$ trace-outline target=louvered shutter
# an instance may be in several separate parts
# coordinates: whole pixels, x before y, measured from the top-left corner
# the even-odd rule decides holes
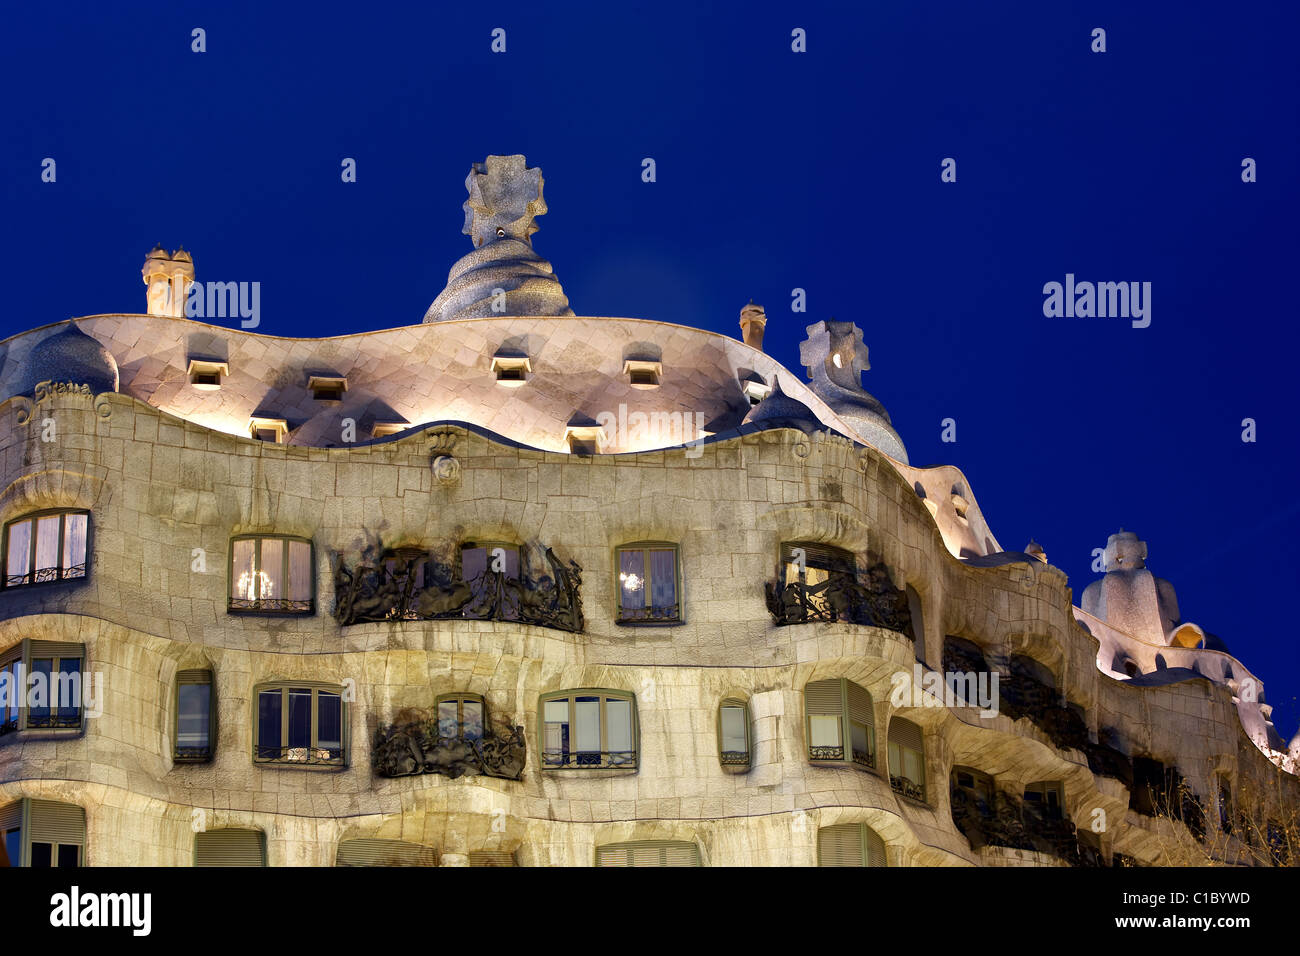
[[[860,867],[864,865],[861,826],[856,824],[846,824],[819,828],[818,834],[818,865],[822,867]]]
[[[84,659],[85,647],[84,643],[32,640],[29,644],[29,653],[32,658],[56,658],[67,659],[80,658]]]
[[[264,836],[261,831],[229,828],[208,831],[196,834],[195,845],[195,866],[222,867],[265,866]]]
[[[513,853],[509,851],[497,850],[479,850],[468,853],[470,867],[512,867],[516,866]]]
[[[212,671],[205,669],[189,669],[177,671],[177,681],[180,683],[210,683]]]
[[[874,830],[864,825],[866,842],[867,862],[867,867],[887,867],[887,861],[884,842]]]
[[[597,847],[597,866],[615,866],[660,867],[673,866],[697,867],[701,865],[698,845],[693,843],[677,841],[638,841]]]
[[[23,804],[21,799],[0,809],[0,831],[11,829],[21,825]]]
[[[841,715],[843,702],[841,681],[836,679],[811,682],[806,685],[804,692],[807,715]]]
[[[416,866],[437,866],[436,854],[433,848],[403,841],[383,839],[354,839],[342,841],[339,845],[336,858],[336,866],[377,867]]]
[[[852,682],[847,682],[847,699],[849,716],[850,720],[863,724],[874,729],[874,712],[870,693],[864,688]]]
[[[29,832],[27,836],[29,842],[85,845],[85,811],[80,806],[52,801],[34,799],[30,801]]]
[[[854,557],[850,552],[829,545],[805,542],[783,543],[782,548],[783,565],[793,561],[792,554],[793,549],[800,548],[804,549],[806,565],[812,568],[854,572],[856,565]]]
[[[902,718],[895,718],[890,721],[889,732],[889,742],[923,753],[923,733],[920,727],[914,723]]]

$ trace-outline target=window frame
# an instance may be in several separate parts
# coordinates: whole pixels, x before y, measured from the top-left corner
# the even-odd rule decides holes
[[[65,736],[77,736],[83,733],[85,726],[85,710],[84,706],[87,671],[85,643],[42,641],[26,638],[0,653],[0,672],[16,661],[21,665],[24,678],[23,686],[16,689],[23,699],[18,705],[14,726],[8,730],[9,722],[3,718],[8,711],[0,712],[0,742],[15,736],[34,734]],[[34,660],[50,660],[52,678],[60,672],[60,662],[74,660],[81,662],[78,669],[82,701],[77,704],[77,722],[75,726],[70,725],[30,726],[26,696]],[[78,652],[66,656],[50,653],[57,645]],[[58,707],[51,701],[49,707],[50,711],[57,711]]]
[[[50,508],[19,515],[5,522],[0,547],[0,590],[18,590],[26,588],[89,580],[93,547],[93,528],[92,511],[84,508]],[[59,515],[58,549],[55,569],[59,572],[54,579],[21,581],[17,583],[10,583],[8,571],[9,537],[13,526],[29,520],[32,524],[28,554],[28,570],[23,577],[32,577],[36,574],[35,561],[37,542],[36,528],[38,519]],[[84,515],[86,519],[86,532],[85,553],[80,575],[67,575],[63,563],[68,515]]]
[[[464,703],[476,703],[480,706],[481,723],[479,740],[481,741],[489,735],[488,706],[483,695],[470,692],[449,692],[437,696],[433,705],[439,740],[467,740],[464,731]],[[444,737],[441,732],[441,719],[440,710],[442,703],[457,702],[457,734],[453,737]]]
[[[891,714],[887,735],[887,746],[886,759],[890,784],[895,793],[908,799],[928,806],[929,791],[924,742],[925,728],[906,718]],[[893,733],[895,721],[902,721],[916,728],[921,737],[921,749],[917,749],[895,741]],[[922,778],[918,783],[901,774],[905,762],[904,751],[917,755]],[[910,783],[919,790],[919,796],[909,791],[905,783]],[[899,759],[896,766],[893,756],[894,747],[898,749]]]
[[[1027,807],[1036,807],[1030,812],[1035,812],[1045,820],[1067,820],[1064,780],[1047,780],[1033,781],[1025,785],[1022,795],[1022,806]],[[1032,792],[1042,795],[1040,801],[1031,801],[1028,795]],[[1053,792],[1056,796],[1056,804],[1054,810],[1048,798]]]
[[[230,536],[228,548],[226,595],[227,614],[250,616],[314,616],[317,608],[317,581],[315,546],[313,538],[290,534],[274,533],[250,533]],[[308,578],[310,586],[310,596],[304,601],[295,601],[289,598],[259,598],[251,599],[237,598],[233,595],[235,547],[236,542],[250,540],[255,542],[253,560],[254,573],[259,574],[263,571],[262,552],[263,540],[279,540],[284,542],[282,568],[282,579],[287,594],[289,585],[291,542],[308,544]],[[282,607],[269,606],[263,602],[272,602],[286,605],[307,604],[306,608],[288,606]],[[246,603],[250,606],[235,606],[237,601]]]
[[[174,683],[174,694],[175,698],[173,711],[174,723],[173,748],[172,760],[174,764],[190,764],[209,763],[215,759],[218,735],[217,728],[217,700],[215,674],[211,668],[178,670]],[[208,739],[204,754],[182,754],[180,744],[180,687],[189,685],[205,685],[209,687],[208,708]]]
[[[344,685],[318,681],[274,680],[255,684],[251,697],[252,711],[251,732],[252,758],[254,766],[284,767],[307,770],[326,771],[344,770],[350,766],[350,705]],[[327,749],[319,746],[319,696],[321,692],[338,695],[340,699],[340,757],[320,759],[314,757],[312,752]],[[280,716],[280,757],[260,757],[260,699],[262,692],[281,691]],[[288,745],[289,715],[288,692],[297,689],[311,690],[310,741],[306,748],[293,748]],[[284,755],[288,750],[307,749],[306,760],[293,760]]]
[[[876,772],[879,763],[878,736],[875,724],[875,702],[869,690],[856,682],[840,676],[840,678],[826,678],[816,681],[806,681],[803,687],[805,749],[807,761],[815,766],[846,766],[868,772]],[[868,744],[867,761],[859,760],[853,747],[853,726],[859,722],[852,719],[849,704],[849,687],[850,683],[867,696],[872,722],[863,726],[867,732]],[[838,748],[841,752],[840,756],[819,757],[813,754],[812,731],[812,720],[813,716],[822,717],[838,716],[840,741]],[[840,701],[838,715],[814,714],[810,711],[807,689],[810,684],[823,682],[828,680],[840,682]]]
[[[613,550],[613,565],[614,606],[616,610],[615,624],[621,626],[673,626],[685,623],[682,567],[680,548],[678,544],[666,541],[642,540],[616,546]],[[621,567],[621,557],[624,551],[639,551],[643,554],[642,563],[645,576],[645,594],[650,595],[652,587],[649,554],[653,551],[671,551],[673,555],[675,604],[669,607],[676,612],[670,617],[635,617],[639,609],[625,609],[622,604]],[[654,608],[644,608],[639,610],[643,614],[649,614]]]
[[[753,761],[753,737],[750,725],[751,718],[748,701],[737,697],[726,697],[721,700],[717,709],[716,724],[719,761],[724,770],[733,773],[743,773],[751,769]],[[724,749],[723,723],[722,716],[723,710],[730,707],[741,709],[745,738],[745,751],[728,751]],[[735,757],[744,757],[742,760]]]
[[[637,700],[635,692],[606,688],[576,688],[540,694],[537,712],[538,744],[537,750],[540,769],[546,772],[573,770],[588,771],[604,770],[637,772],[640,768],[641,745]],[[596,764],[580,763],[575,759],[579,754],[591,752],[577,750],[573,743],[577,728],[576,711],[577,697],[598,697],[600,701],[600,762]],[[613,764],[609,761],[611,752],[608,748],[608,720],[606,716],[606,706],[609,700],[629,702],[631,722],[630,733],[633,750],[629,762]],[[562,700],[568,701],[568,716],[567,723],[570,728],[570,744],[562,763],[547,763],[545,703]]]
[[[86,866],[86,842],[85,809],[79,805],[66,802],[24,797],[0,806],[0,816],[18,805],[19,860],[9,859],[9,866],[16,868],[32,868],[31,851],[33,843],[48,843],[51,848],[51,859],[50,868],[59,868],[59,850],[63,847],[75,847],[77,851],[77,861],[74,865],[77,869]],[[54,804],[79,810],[81,814],[81,842],[63,842],[48,840],[32,841],[33,799],[45,803]],[[11,826],[5,826],[0,832],[0,842],[15,828]]]
[[[645,866],[667,868],[675,865],[685,867],[703,867],[702,854],[698,843],[691,840],[633,840],[613,843],[597,844],[594,849],[594,867],[599,868],[630,867]],[[644,863],[639,864],[633,861],[633,853],[638,850],[649,850],[658,851],[661,862],[648,864]],[[667,862],[669,852],[673,850],[688,850],[692,857],[692,862],[684,864],[671,864]],[[606,863],[603,858],[606,853],[624,851],[627,855],[627,863]]]
[[[823,862],[821,832],[837,829],[852,827],[858,830],[860,850],[860,862],[857,868],[888,868],[888,859],[887,846],[881,836],[867,822],[844,823],[818,827],[816,840],[817,850],[817,868],[832,866]],[[879,845],[879,863],[872,862],[871,841],[868,834],[875,837]]]
[[[266,867],[269,865],[267,840],[265,831],[254,827],[224,826],[195,832],[192,844],[192,858],[191,867],[197,868],[228,867],[244,866],[250,868],[254,866]],[[256,864],[215,864],[211,863],[199,864],[199,843],[201,838],[207,835],[227,830],[256,833],[259,846],[260,862]]]

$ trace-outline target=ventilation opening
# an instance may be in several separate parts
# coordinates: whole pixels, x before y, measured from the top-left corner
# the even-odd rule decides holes
[[[772,387],[760,381],[747,380],[742,382],[742,390],[749,401],[751,408],[758,405],[772,392]]]
[[[188,364],[187,375],[190,384],[197,389],[209,391],[220,389],[224,378],[229,375],[229,365],[224,362],[191,359]]]
[[[599,426],[568,426],[566,430],[565,438],[571,454],[582,456],[592,456],[600,453],[603,449],[604,429]]]
[[[662,372],[662,363],[637,360],[626,360],[624,366],[624,374],[628,375],[630,385],[635,388],[642,389],[650,389],[660,387]]]
[[[284,443],[287,439],[288,427],[286,419],[278,419],[254,417],[250,421],[250,435],[256,440],[273,443]]]
[[[411,427],[410,423],[403,421],[399,422],[393,421],[376,421],[372,427],[372,438],[382,438],[401,433]]]
[[[531,373],[531,362],[527,356],[497,355],[493,357],[491,366],[498,384],[507,387],[518,387],[526,382]]]
[[[341,402],[347,389],[347,378],[339,377],[311,376],[308,382],[308,387],[316,401],[336,404]]]

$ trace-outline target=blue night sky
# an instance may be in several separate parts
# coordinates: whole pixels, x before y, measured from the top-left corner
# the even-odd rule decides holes
[[[887,407],[914,463],[961,466],[1001,543],[1017,550],[1034,536],[1082,594],[1094,550],[1122,525],[1150,542],[1149,568],[1176,584],[1184,617],[1217,634],[1265,683],[1284,739],[1296,731],[1300,654],[1288,623],[1297,589],[1296,290],[1300,4],[1152,3],[957,2],[875,4],[425,4],[407,9],[316,3],[289,14],[260,4],[11,5],[1,37],[3,258],[10,270],[3,336],[76,315],[145,310],[141,263],[155,241],[192,250],[200,280],[261,281],[262,333],[311,337],[418,323],[470,241],[460,233],[466,172],[490,153],[523,153],[545,171],[549,209],[533,244],[551,261],[577,314],[645,317],[738,335],[737,312],[751,297],[768,308],[767,351],[796,371],[804,326],[832,315],[863,327],[873,366],[863,382]],[[1082,280],[1152,282],[1151,327],[1136,330],[1124,319],[1045,318],[1042,287],[1070,272]],[[341,158],[357,159],[358,182],[341,183]],[[1093,27],[1107,29],[1107,53],[1089,52]],[[942,158],[956,158],[958,182],[940,183]],[[1242,157],[1258,161],[1258,183],[1241,182]],[[507,30],[507,53],[489,51],[493,27]],[[207,53],[190,52],[192,28],[207,30]],[[57,183],[40,182],[42,158],[57,160]],[[956,419],[957,443],[940,442],[941,419]],[[657,160],[657,183],[641,182],[642,158]],[[791,313],[793,288],[807,290],[807,313]],[[790,51],[794,27],[807,30],[807,53]],[[1257,420],[1258,442],[1240,440],[1245,417]]]

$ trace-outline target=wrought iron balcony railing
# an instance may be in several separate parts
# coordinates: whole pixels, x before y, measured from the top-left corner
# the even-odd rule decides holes
[[[231,597],[228,602],[228,610],[237,613],[241,612],[263,614],[310,614],[314,612],[314,600],[293,600],[277,598],[244,599]]]
[[[86,577],[86,564],[82,563],[64,568],[42,568],[20,575],[8,575],[5,579],[5,588],[19,587],[32,584],[49,583],[64,580],[80,579]]]
[[[342,748],[304,747],[271,747],[258,745],[255,750],[257,762],[299,765],[341,765],[344,761],[344,752]]]
[[[812,622],[843,622],[880,627],[900,633],[914,641],[910,609],[906,592],[894,586],[883,564],[876,564],[863,573],[832,570],[826,580],[815,584],[777,579],[765,584],[766,604],[777,625],[785,625]]]
[[[657,624],[676,623],[681,621],[681,612],[679,604],[642,608],[619,608],[616,621],[620,624]]]
[[[632,751],[542,751],[542,764],[545,769],[585,769],[634,768],[637,763],[637,751]]]
[[[925,789],[923,785],[917,784],[907,778],[891,774],[890,779],[891,788],[897,793],[910,799],[925,803]]]

